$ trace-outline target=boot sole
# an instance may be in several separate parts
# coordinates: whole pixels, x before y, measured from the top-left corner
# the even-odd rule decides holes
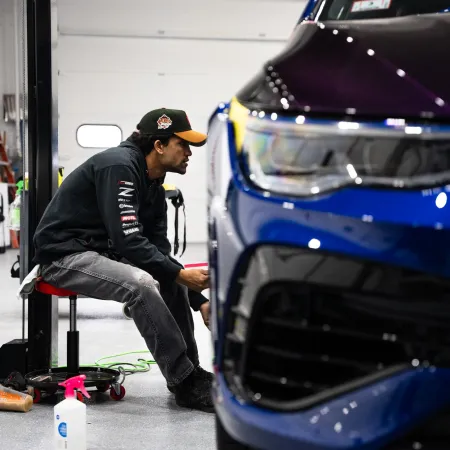
[[[200,406],[194,407],[196,406],[189,405],[183,402],[176,402],[176,403],[179,407],[191,409],[200,411],[208,413],[215,413],[215,409],[214,406],[209,407],[207,406]]]

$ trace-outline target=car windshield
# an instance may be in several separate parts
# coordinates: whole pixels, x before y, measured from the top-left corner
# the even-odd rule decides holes
[[[323,21],[340,20],[357,20],[374,19],[391,18],[411,15],[426,14],[444,12],[450,12],[450,0],[328,0],[324,0],[318,4],[316,11],[316,19]]]

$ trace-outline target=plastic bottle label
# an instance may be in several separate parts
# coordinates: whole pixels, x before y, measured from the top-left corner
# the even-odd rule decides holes
[[[58,427],[58,431],[61,436],[65,438],[67,437],[67,424],[65,422],[61,422]]]

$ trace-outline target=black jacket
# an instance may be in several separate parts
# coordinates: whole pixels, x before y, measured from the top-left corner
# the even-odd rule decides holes
[[[34,238],[35,254],[34,262],[38,264],[48,264],[69,254],[91,250],[115,259],[124,258],[134,265],[149,273],[162,284],[175,281],[182,265],[170,256],[171,246],[167,238],[167,205],[162,180],[150,180],[144,156],[137,146],[127,140],[118,146],[94,155],[68,175],[49,204],[36,231]],[[196,310],[207,300],[203,295],[193,291],[189,291],[191,307]]]

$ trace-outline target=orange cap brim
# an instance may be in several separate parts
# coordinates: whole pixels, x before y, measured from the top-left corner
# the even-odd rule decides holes
[[[189,130],[189,131],[182,132],[178,132],[174,133],[175,135],[188,142],[192,145],[198,147],[202,146],[206,143],[207,139],[207,135],[193,130]]]

